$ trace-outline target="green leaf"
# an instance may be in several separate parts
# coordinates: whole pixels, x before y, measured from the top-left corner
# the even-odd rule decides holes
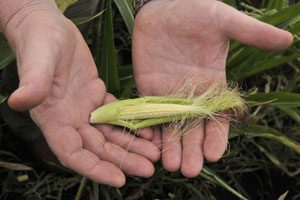
[[[101,61],[101,52],[103,44],[103,23],[104,25],[103,15],[102,15],[95,20],[93,39],[93,42],[91,46],[91,48],[95,62],[98,68],[99,73],[102,59]],[[99,10],[105,10],[106,6],[105,1],[100,1],[99,4]]]
[[[232,57],[229,57],[227,64],[227,70],[229,70],[229,71],[233,69],[241,66],[245,60],[249,59],[250,55],[254,55],[258,50],[252,47],[241,48],[245,45],[243,45],[239,43],[233,43],[236,45],[233,45],[232,50],[231,48],[229,52],[230,56]],[[236,53],[232,55],[233,51],[236,51]]]
[[[246,77],[262,71],[276,66],[280,64],[282,64],[292,59],[293,59],[297,58],[300,54],[300,53],[296,55],[292,55],[292,57],[286,57],[285,59],[281,58],[283,53],[285,53],[283,51],[279,52],[268,52],[256,49],[252,47],[247,47],[236,53],[233,58],[229,58],[228,60],[227,71],[227,78],[231,80],[239,80]]]
[[[6,67],[15,60],[15,56],[12,50],[7,42],[5,43],[0,44],[0,70],[4,69]]]
[[[238,70],[233,71],[236,78],[239,79],[243,79],[247,77],[263,71],[266,70],[279,66],[289,61],[296,59],[300,57],[300,53],[297,54],[289,56],[284,56],[277,58],[273,58],[265,60],[259,61],[261,62],[254,62],[262,56],[257,55],[257,57],[253,56],[251,57],[254,59],[249,59],[242,64],[239,68],[235,68]],[[250,64],[251,60],[255,64],[251,66]]]
[[[300,16],[300,11],[299,13],[300,8],[300,4],[296,4],[294,5],[289,7],[281,10],[275,14],[271,16],[264,16],[266,17],[262,18],[262,21],[273,25],[278,25],[286,21],[290,21],[295,18],[295,17]]]
[[[265,12],[263,17],[270,16],[271,16],[277,13],[279,11],[276,9],[271,9],[269,10],[268,10]],[[261,19],[261,18],[260,17],[260,19]]]
[[[300,124],[300,110],[297,108],[286,106],[276,106],[281,110],[288,115],[294,120],[298,123]]]
[[[4,102],[8,97],[7,95],[1,95],[0,93],[0,104]]]
[[[233,7],[236,7],[236,1],[234,0],[223,0],[223,3],[227,4]]]
[[[196,188],[193,184],[189,183],[184,183],[186,187],[192,190],[193,191],[193,195],[194,199],[196,197],[198,199],[209,199],[203,195],[200,190]],[[170,198],[173,199],[175,198]]]
[[[293,34],[298,34],[300,31],[300,22],[298,22],[296,23],[290,26],[292,27],[289,29],[289,33],[290,32]]]
[[[11,170],[22,171],[33,171],[33,168],[27,166],[23,164],[15,163],[10,162],[0,161],[0,167],[6,168]]]
[[[237,53],[239,51],[244,47],[246,46],[236,41],[231,40],[230,43],[228,55],[231,56],[231,54]]]
[[[104,13],[105,10],[103,10],[101,11],[95,15],[91,17],[84,17],[74,18],[70,20],[76,25],[80,25],[88,22],[91,21],[100,16]]]
[[[127,99],[131,98],[132,94],[132,89],[134,85],[134,78],[132,77],[128,82],[125,87],[123,92],[121,96],[121,99]]]
[[[252,124],[249,128],[249,130],[247,130],[248,136],[257,137],[261,137],[271,139],[279,142],[294,150],[299,154],[300,154],[300,146],[297,142],[290,139],[283,134],[272,128],[263,126],[257,125]]]
[[[289,86],[289,90],[288,91],[290,92],[296,89],[300,86],[299,83],[297,86],[297,84],[300,80],[300,71],[296,73],[292,79]]]
[[[124,66],[119,66],[118,68],[119,72],[119,76],[120,80],[130,79],[133,75],[133,70],[132,65],[122,65]]]
[[[269,127],[258,125],[252,124],[249,128],[249,129],[244,132],[246,132],[250,133],[250,135],[254,136],[258,134],[267,133],[279,136],[283,135],[282,134],[276,130]],[[255,133],[254,135],[252,134]]]
[[[277,200],[285,200],[287,196],[289,191],[286,191],[285,193],[280,196]]]
[[[131,35],[132,35],[133,29],[134,20],[132,7],[128,0],[114,0],[114,1],[120,12],[126,25],[128,30],[130,34]]]
[[[58,7],[61,11],[62,13],[71,5],[77,2],[77,0],[56,0],[56,3]]]
[[[299,107],[300,105],[300,94],[295,93],[283,92],[272,92],[268,93],[259,93],[245,97],[245,100],[251,105],[259,105],[263,104],[275,106],[280,106]]]
[[[99,68],[99,75],[105,83],[107,88],[108,92],[112,93],[116,96],[119,97],[120,93],[120,86],[118,73],[117,62],[117,58],[114,40],[113,24],[112,15],[111,0],[107,0],[107,6],[104,18],[103,38],[103,42],[101,50],[101,64]]]
[[[280,10],[281,10],[285,7],[286,3],[286,0],[269,0],[266,8],[269,10],[275,9],[279,11]]]
[[[248,200],[243,195],[239,193],[231,187],[223,180],[206,167],[204,167],[200,173],[199,176],[208,180],[222,187],[230,192],[236,196],[243,200]]]

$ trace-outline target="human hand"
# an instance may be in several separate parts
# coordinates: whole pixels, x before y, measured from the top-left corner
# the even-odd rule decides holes
[[[50,147],[63,165],[99,183],[107,184],[118,187],[122,186],[125,182],[125,177],[120,168],[127,174],[147,177],[153,174],[154,168],[151,162],[159,159],[159,151],[152,143],[147,140],[127,134],[122,129],[107,125],[103,125],[95,127],[89,124],[90,113],[95,109],[105,103],[115,100],[112,96],[106,93],[105,85],[98,77],[98,73],[91,54],[77,27],[62,15],[53,1],[29,1],[11,17],[7,24],[2,24],[5,33],[16,55],[18,64],[18,70],[20,81],[19,87],[10,97],[8,101],[11,108],[21,111],[30,109],[30,114],[32,118],[42,131]],[[141,133],[147,138],[152,138],[145,130]]]
[[[163,95],[175,93],[187,75],[194,74],[193,78],[200,81],[199,90],[205,91],[214,82],[226,83],[225,67],[230,39],[265,50],[271,50],[278,51],[287,48],[292,42],[293,36],[289,33],[245,15],[220,1],[212,0],[152,0],[143,7],[136,16],[133,37],[133,61],[135,77],[139,93],[144,96],[151,95]],[[165,169],[169,171],[176,171],[180,169],[183,175],[190,177],[198,175],[202,168],[204,159],[213,162],[218,160],[224,154],[227,144],[227,139],[229,128],[229,120],[225,117],[204,122],[198,127],[194,129],[179,140],[172,127],[162,128],[162,158]]]

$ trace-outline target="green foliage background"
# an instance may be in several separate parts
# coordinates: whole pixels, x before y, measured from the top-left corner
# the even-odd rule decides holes
[[[0,198],[5,200],[14,199],[231,199],[277,199],[288,191],[286,199],[300,199],[300,193],[300,93],[300,48],[300,5],[298,1],[278,0],[248,1],[230,0],[223,1],[233,6],[245,13],[265,22],[287,30],[294,34],[294,43],[289,49],[279,52],[266,52],[231,41],[227,65],[227,80],[237,82],[245,92],[245,98],[249,104],[250,108],[247,122],[231,128],[229,142],[229,149],[222,159],[216,163],[205,163],[205,167],[198,177],[191,179],[185,178],[179,173],[170,173],[165,171],[160,163],[156,163],[156,172],[153,177],[146,179],[128,176],[127,183],[123,188],[119,189],[97,184],[70,172],[62,171],[51,171],[36,163],[21,143],[10,134],[5,124],[1,122],[0,145]],[[132,4],[131,0],[105,0],[99,7],[99,12],[105,9],[105,13],[93,20],[94,25],[87,39],[99,70],[99,75],[106,83],[108,90],[120,98],[127,98],[134,97],[136,92],[131,65],[131,37],[133,25]],[[0,69],[4,68],[14,60],[14,56],[7,43],[1,43],[0,48]],[[88,19],[72,19],[77,23]],[[17,181],[21,177],[25,177],[25,181]]]

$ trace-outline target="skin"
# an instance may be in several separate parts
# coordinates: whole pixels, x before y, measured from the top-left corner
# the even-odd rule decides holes
[[[180,88],[186,76],[193,74],[193,79],[198,81],[199,94],[214,82],[226,83],[225,65],[229,46],[230,39],[265,50],[272,51],[279,51],[288,47],[293,42],[293,36],[289,33],[245,15],[231,7],[219,1],[213,0],[152,0],[143,7],[136,16],[133,37],[133,60],[135,77],[139,93],[143,95],[164,95],[173,93]],[[185,177],[196,177],[202,169],[204,159],[213,163],[222,157],[226,149],[229,126],[229,121],[225,118],[217,118],[217,121],[208,121],[204,122],[180,139],[171,127],[167,127],[155,132],[156,144],[161,143],[162,147],[162,159],[165,169],[172,172],[180,170]]]
[[[11,108],[19,111],[30,110],[31,117],[41,129],[49,145],[62,164],[99,183],[120,187],[125,183],[124,173],[139,176],[148,177],[153,174],[154,168],[150,161],[157,161],[159,157],[159,147],[163,144],[162,155],[165,168],[170,171],[176,171],[180,169],[185,176],[190,177],[197,175],[201,169],[204,157],[210,161],[216,161],[221,157],[226,147],[228,130],[228,121],[219,119],[220,123],[210,122],[204,123],[180,140],[172,134],[172,127],[167,127],[161,131],[158,127],[154,127],[154,134],[147,130],[142,130],[140,134],[145,138],[152,139],[152,143],[142,138],[137,138],[124,133],[122,129],[112,126],[105,125],[91,126],[88,122],[90,112],[101,105],[116,100],[113,96],[107,93],[103,82],[99,79],[95,64],[86,43],[75,26],[60,13],[52,0],[44,1],[36,0],[10,1],[0,0],[0,25],[5,34],[17,57],[20,86],[10,97],[8,102]],[[292,36],[288,33],[247,17],[220,2],[213,0],[153,0],[142,8],[137,17],[135,23],[133,41],[133,53],[134,69],[139,90],[142,95],[162,95],[174,92],[177,83],[181,81],[183,76],[196,71],[200,80],[205,80],[204,89],[215,80],[225,81],[225,64],[229,39],[235,39],[244,43],[268,50],[280,50],[288,47],[292,40]]]
[[[96,182],[117,187],[121,187],[125,182],[125,174],[147,177],[151,176],[154,172],[153,162],[158,160],[160,156],[159,149],[150,141],[126,133],[123,129],[107,125],[92,126],[89,122],[90,112],[103,104],[116,100],[113,96],[107,93],[103,81],[99,79],[97,69],[87,45],[76,26],[62,15],[52,0],[46,1],[25,1],[21,2],[22,6],[18,8],[8,17],[9,13],[2,15],[6,11],[14,10],[14,6],[18,4],[12,2],[11,7],[1,10],[0,21],[1,27],[5,34],[17,57],[18,71],[20,82],[19,88],[10,96],[8,102],[10,107],[18,111],[30,110],[30,114],[35,123],[40,127],[51,149],[63,165]],[[143,137],[148,139],[152,138],[151,132],[147,129],[140,132]],[[6,1],[0,0],[0,5],[2,9],[10,4]]]

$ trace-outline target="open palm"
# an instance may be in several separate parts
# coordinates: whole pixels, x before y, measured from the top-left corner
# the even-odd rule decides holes
[[[20,87],[9,97],[9,106],[16,110],[29,110],[32,118],[42,131],[49,145],[62,164],[97,182],[120,187],[125,183],[125,177],[120,168],[127,174],[149,177],[153,174],[154,168],[151,162],[159,158],[159,151],[150,141],[140,138],[136,138],[113,126],[103,125],[95,127],[89,124],[90,113],[95,109],[105,103],[114,100],[113,96],[106,93],[105,85],[98,77],[98,73],[89,49],[76,26],[62,15],[52,2],[55,8],[35,9],[27,14],[19,24],[11,20],[11,26],[7,25],[6,34],[16,54],[18,63],[18,71],[20,79]]]
[[[134,70],[138,91],[143,95],[163,95],[175,93],[187,75],[193,74],[193,78],[200,82],[199,89],[203,91],[211,84],[217,82],[226,83],[225,65],[229,46],[229,40],[231,39],[266,50],[281,50],[288,47],[292,41],[292,35],[287,32],[261,22],[245,15],[231,7],[219,1],[213,0],[155,0],[148,3],[142,8],[136,17],[133,38],[133,58]],[[217,121],[206,121],[179,140],[173,132],[172,127],[162,129],[162,156],[164,167],[171,172],[180,169],[183,174],[188,177],[196,176],[202,169],[204,157],[209,161],[217,161],[223,154],[226,148],[229,123],[228,119],[218,117]]]

